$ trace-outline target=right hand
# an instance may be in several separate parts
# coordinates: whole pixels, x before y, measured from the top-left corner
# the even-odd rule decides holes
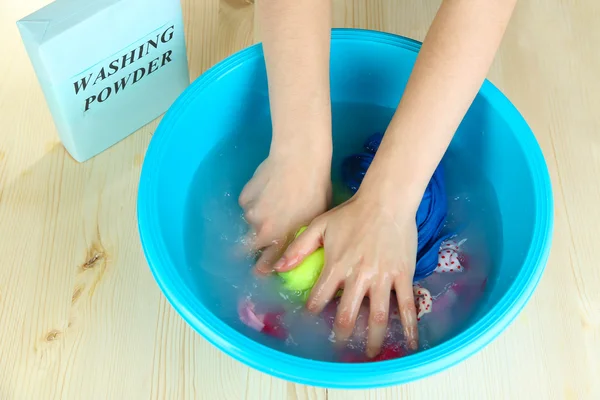
[[[307,255],[323,246],[325,253],[325,265],[307,300],[307,310],[319,315],[341,287],[343,292],[336,314],[334,326],[335,337],[343,342],[352,336],[364,297],[368,296],[370,311],[368,322],[367,355],[372,358],[379,354],[386,335],[389,320],[390,294],[394,289],[398,301],[401,321],[408,348],[418,350],[417,318],[412,285],[415,268],[417,241],[417,229],[415,221],[416,208],[413,202],[398,201],[400,196],[385,196],[378,190],[382,185],[377,176],[366,174],[364,185],[351,199],[313,220],[306,230],[289,246],[274,267],[276,272],[287,272],[298,266]],[[364,187],[374,183],[374,189]]]
[[[257,168],[253,176],[241,192],[238,202],[243,209],[246,221],[250,224],[251,232],[246,241],[252,251],[261,251],[261,255],[256,264],[256,270],[263,275],[273,272],[273,265],[279,258],[300,227],[307,225],[316,217],[328,210],[331,197],[331,143],[324,141],[322,146],[308,140],[303,144],[301,139],[293,143],[289,143],[286,149],[273,147],[268,158]]]

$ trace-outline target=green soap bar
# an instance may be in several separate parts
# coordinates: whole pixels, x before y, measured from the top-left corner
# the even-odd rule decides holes
[[[279,275],[284,281],[284,285],[288,290],[299,291],[303,291],[310,290],[316,282],[324,266],[324,248],[319,248],[314,252],[307,256],[297,267],[290,271],[279,273]],[[302,227],[295,236],[298,237],[307,227]]]
[[[312,288],[316,282],[321,272],[324,265],[324,248],[320,248],[305,258],[302,263],[292,270],[287,272],[278,273],[285,281],[285,287],[290,290],[297,290],[299,291],[308,290]]]
[[[277,274],[284,280],[284,286],[287,290],[300,292],[301,301],[306,302],[312,288],[316,283],[324,266],[324,248],[319,248],[304,259],[297,267],[290,271]],[[303,226],[296,235],[296,238],[307,228]],[[343,291],[340,288],[334,297],[340,297]]]

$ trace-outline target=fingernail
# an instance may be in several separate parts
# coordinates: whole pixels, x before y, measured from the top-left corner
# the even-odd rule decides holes
[[[281,259],[277,261],[273,267],[274,270],[279,270],[285,267],[287,262],[287,261],[283,256]]]
[[[416,351],[418,348],[418,344],[416,340],[412,340],[412,342],[411,340],[409,346],[411,350]]]
[[[253,270],[255,275],[258,277],[263,278],[269,275],[269,274],[257,268],[256,268]]]
[[[306,306],[309,312],[313,313],[317,313],[318,309],[318,304],[313,301],[308,301]]]
[[[256,272],[261,275],[264,276],[271,274],[273,272],[271,268],[267,265],[265,264],[261,264],[263,265],[258,265],[255,269]]]

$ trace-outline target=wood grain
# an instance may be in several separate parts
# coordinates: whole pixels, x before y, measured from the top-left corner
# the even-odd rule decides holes
[[[145,152],[158,120],[86,163],[76,164],[60,145],[50,115],[15,26],[15,21],[47,3],[47,0],[0,1],[0,225],[0,399],[296,399],[300,400],[407,399],[599,399],[600,393],[600,269],[594,257],[600,243],[597,234],[600,223],[600,79],[600,2],[593,0],[521,0],[489,76],[519,108],[535,131],[548,163],[555,194],[555,227],[554,244],[546,273],[529,306],[501,337],[466,362],[431,378],[405,386],[371,391],[342,391],[311,388],[285,382],[251,370],[218,351],[193,332],[163,298],[146,265],[138,240],[135,212],[138,179]],[[195,78],[214,63],[257,40],[252,0],[183,0],[191,77]],[[441,0],[334,0],[334,26],[383,30],[422,40]]]

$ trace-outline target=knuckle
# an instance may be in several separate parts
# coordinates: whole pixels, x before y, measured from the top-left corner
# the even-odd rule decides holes
[[[318,312],[319,308],[319,306],[318,299],[314,298],[313,299],[309,299],[309,300],[307,303],[307,308],[309,312],[314,313]]]
[[[327,217],[327,213],[323,213],[313,218],[309,225],[311,227],[313,227],[321,225],[324,223],[325,223]]]
[[[249,202],[249,197],[246,192],[242,192],[239,197],[238,199],[238,203],[243,209]]]
[[[374,312],[371,318],[372,323],[379,325],[386,324],[388,320],[388,313],[382,310],[379,310]]]
[[[238,202],[241,204],[242,203],[246,203],[250,202],[253,198],[253,185],[252,181],[249,181],[243,188],[238,198]]]
[[[406,268],[400,267],[401,268],[396,268],[395,274],[397,279],[402,282],[404,282],[410,279],[412,277],[408,276],[410,275]]]
[[[343,252],[340,252],[335,249],[337,248],[333,248],[325,254],[327,254],[327,260],[330,265],[335,269],[339,269],[339,265],[343,264],[343,256],[344,256]]]
[[[323,216],[322,215],[318,215],[320,216],[317,216],[308,222],[307,230],[311,229],[320,224],[323,220]]]
[[[416,306],[415,301],[409,300],[411,301],[406,301],[402,303],[399,307],[402,315],[409,315],[416,314]]]
[[[336,320],[335,326],[339,328],[339,329],[346,330],[352,329],[353,325],[352,321],[351,316],[349,313],[343,312],[345,313],[340,313]]]
[[[357,275],[356,284],[358,284],[361,286],[371,286],[374,281],[375,277],[374,275],[371,271],[363,269],[359,270],[358,274]]]
[[[247,221],[251,223],[255,221],[257,221],[258,213],[257,209],[253,207],[251,208],[249,208],[245,209],[244,213],[244,217],[246,220]]]
[[[270,221],[269,219],[262,221],[260,226],[257,230],[257,233],[256,231],[258,237],[264,240],[270,237],[273,230],[273,225]]]
[[[410,299],[408,299],[403,303],[402,308],[406,311],[411,312],[416,311],[416,305],[414,297]]]
[[[274,251],[281,253],[287,249],[287,245],[288,243],[287,239],[276,239],[273,243]]]
[[[366,260],[365,256],[361,254],[357,259],[357,265],[359,268],[362,273],[368,265],[368,263]]]

